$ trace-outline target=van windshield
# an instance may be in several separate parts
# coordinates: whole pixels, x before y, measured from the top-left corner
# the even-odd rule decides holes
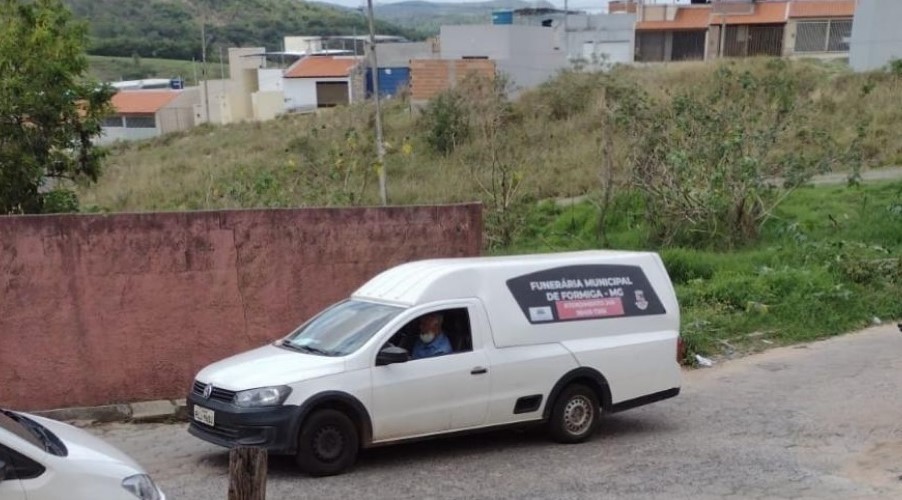
[[[342,356],[354,352],[374,335],[380,329],[404,309],[400,307],[354,300],[346,300],[331,307],[301,326],[282,340],[279,345],[286,348],[312,354],[328,356]]]

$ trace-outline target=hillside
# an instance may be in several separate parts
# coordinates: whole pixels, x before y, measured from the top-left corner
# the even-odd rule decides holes
[[[319,4],[310,4],[294,0],[64,0],[76,16],[89,22],[90,38],[89,54],[96,55],[130,57],[136,54],[141,57],[190,60],[201,56],[201,24],[206,19],[209,51],[208,58],[217,58],[219,47],[240,46],[264,46],[271,50],[281,50],[283,37],[287,35],[347,35],[364,33],[367,29],[366,19],[358,12]],[[385,34],[415,37],[416,33],[379,20],[377,30]]]
[[[394,3],[379,4],[374,7],[374,15],[379,19],[410,29],[416,29],[426,34],[433,35],[437,34],[441,25],[468,24],[486,24],[491,22],[491,13],[496,10],[503,9],[514,9],[534,7],[554,7],[546,1],[504,0],[495,0],[483,2],[450,3],[446,2],[430,2],[413,0]]]

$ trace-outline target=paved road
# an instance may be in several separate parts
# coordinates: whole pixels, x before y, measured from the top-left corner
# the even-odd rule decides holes
[[[552,444],[539,432],[502,432],[365,451],[354,471],[342,476],[312,480],[295,472],[289,459],[271,460],[268,499],[427,498],[444,499],[483,498],[518,499],[641,498],[902,498],[902,336],[895,326],[884,326],[818,343],[776,350],[685,373],[683,393],[678,398],[608,417],[594,441],[572,446]],[[142,462],[173,499],[226,499],[228,454],[186,434],[184,425],[141,425],[113,424],[92,429]]]

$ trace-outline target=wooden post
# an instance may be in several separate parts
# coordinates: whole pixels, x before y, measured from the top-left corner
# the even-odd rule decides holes
[[[266,492],[267,460],[267,453],[265,449],[257,447],[242,447],[229,450],[229,481],[228,500],[265,500]]]

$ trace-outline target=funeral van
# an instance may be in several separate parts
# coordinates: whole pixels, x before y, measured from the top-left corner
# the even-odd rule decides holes
[[[544,424],[553,438],[562,443],[580,443],[592,437],[604,412],[616,412],[676,396],[680,392],[679,339],[679,311],[674,289],[659,255],[647,252],[591,251],[535,255],[424,260],[403,264],[380,273],[342,301],[318,313],[281,340],[212,364],[198,372],[188,397],[191,435],[224,447],[257,446],[274,453],[294,455],[301,469],[312,475],[338,474],[353,465],[359,449],[423,438],[527,424]]]

